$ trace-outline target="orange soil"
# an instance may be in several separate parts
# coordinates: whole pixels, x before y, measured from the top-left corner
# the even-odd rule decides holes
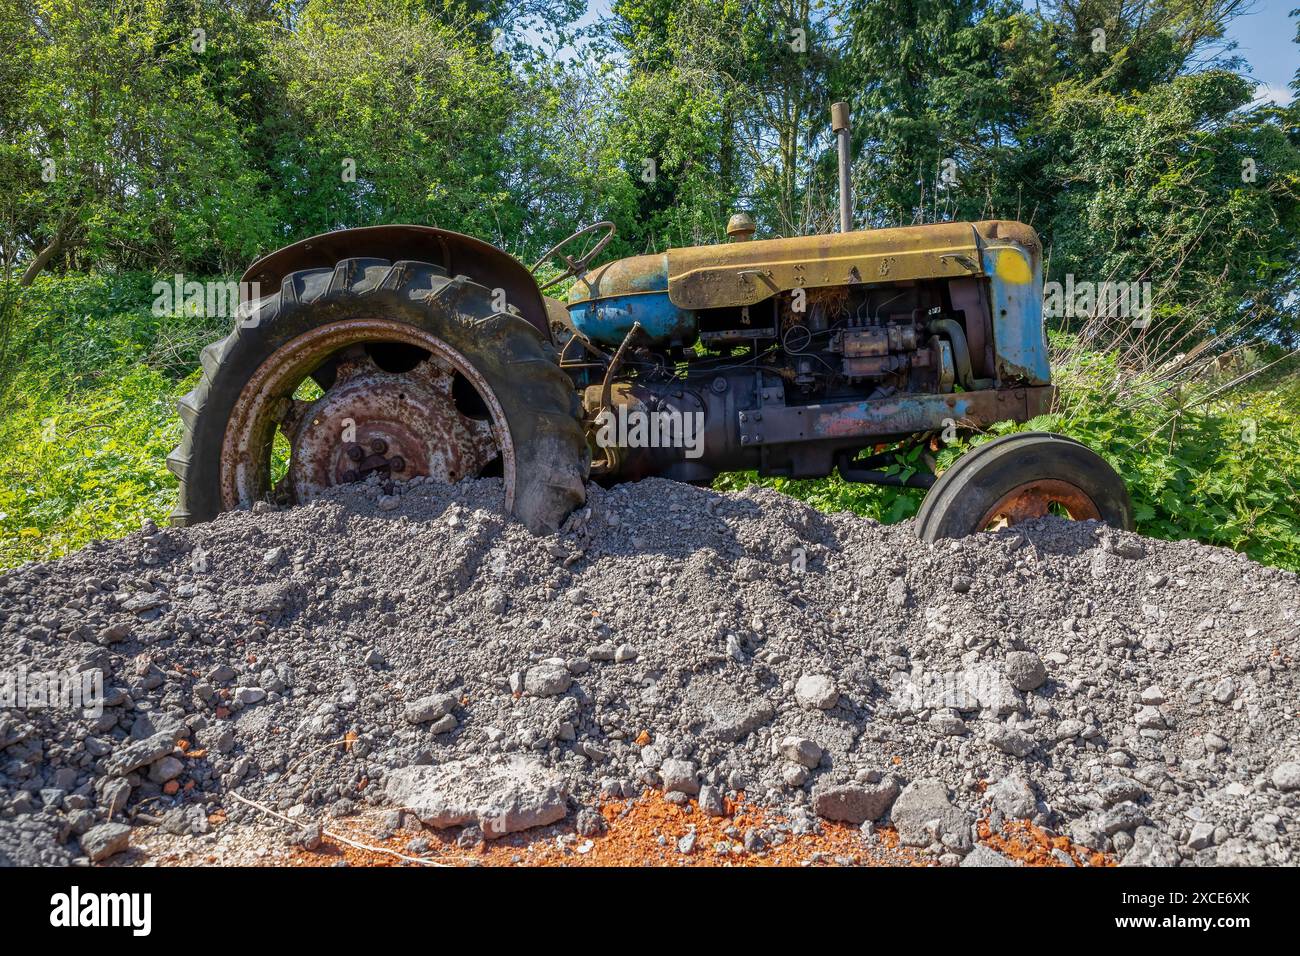
[[[977,824],[980,842],[1010,858],[1017,860],[1029,866],[1048,867],[1064,867],[1069,865],[1052,854],[1053,849],[1064,851],[1077,866],[1087,865],[1095,867],[1116,865],[1115,860],[1103,853],[1083,847],[1074,846],[1068,838],[1063,836],[1052,836],[1027,821],[1008,821],[998,833],[992,832],[987,822],[982,820]]]
[[[455,844],[456,831],[427,831],[421,834],[429,849],[416,853],[407,846],[416,835],[404,833],[382,841],[367,833],[358,820],[330,822],[329,828],[359,843],[447,865],[528,866],[671,866],[675,867],[845,865],[888,866],[926,866],[932,863],[913,849],[900,846],[894,829],[877,827],[875,843],[865,844],[857,827],[822,821],[820,835],[786,835],[786,841],[755,854],[732,851],[741,841],[728,836],[726,830],[765,829],[783,820],[783,816],[744,801],[727,802],[727,817],[715,818],[702,814],[693,800],[689,810],[669,803],[656,791],[647,791],[639,799],[607,801],[600,809],[608,824],[607,833],[589,838],[578,836],[570,823],[517,834],[468,848]],[[1101,854],[1073,847],[1066,837],[1053,837],[1026,823],[1012,823],[995,835],[982,820],[979,841],[1029,866],[1064,866],[1050,851],[1059,847],[1078,864],[1105,865],[1114,865]],[[344,860],[351,866],[389,866],[410,864],[377,850],[355,848],[326,837],[319,851],[293,850],[291,866],[323,866]],[[692,854],[677,851],[677,841],[693,830],[697,836]]]

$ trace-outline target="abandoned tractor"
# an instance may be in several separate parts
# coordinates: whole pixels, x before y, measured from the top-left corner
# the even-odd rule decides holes
[[[188,525],[261,500],[304,503],[330,487],[376,476],[389,483],[423,475],[443,481],[498,475],[503,481],[506,507],[536,533],[552,532],[584,501],[586,479],[609,483],[659,476],[705,485],[722,472],[750,469],[768,477],[817,478],[837,472],[848,481],[928,488],[916,523],[925,540],[956,537],[1050,514],[1132,527],[1131,506],[1122,480],[1099,455],[1069,438],[1038,432],[1015,433],[978,446],[941,474],[890,468],[898,452],[921,444],[924,461],[940,439],[1005,420],[1026,421],[1049,410],[1053,395],[1041,307],[1041,248],[1033,229],[1012,221],[951,223],[852,232],[844,203],[840,233],[755,241],[753,222],[743,214],[731,218],[728,242],[593,264],[614,234],[608,222],[585,228],[546,255],[566,267],[546,288],[572,276],[567,305],[546,296],[530,270],[498,248],[467,236],[425,226],[386,226],[335,231],[281,249],[252,264],[242,281],[263,294],[242,303],[234,330],[202,351],[202,381],[178,403],[186,433],[168,463],[182,485],[174,521]]]

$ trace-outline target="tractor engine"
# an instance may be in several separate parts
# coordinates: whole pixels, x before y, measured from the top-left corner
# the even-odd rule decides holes
[[[701,311],[699,318],[699,343],[706,355],[713,352],[725,361],[749,356],[756,345],[764,363],[778,370],[792,401],[825,401],[843,397],[884,398],[902,391],[952,392],[956,374],[952,337],[964,343],[963,316],[952,313],[939,288],[915,285],[907,288],[831,288],[783,293],[753,307]]]
[[[625,481],[654,474],[703,483],[722,471],[746,469],[794,478],[825,475],[838,463],[843,474],[860,450],[947,426],[1032,416],[1045,409],[1051,395],[1041,317],[1039,248],[1032,230],[1017,223],[948,224],[696,247],[615,261],[581,278],[570,290],[562,364],[581,389],[596,477]],[[700,428],[699,448],[662,435],[665,427],[683,433]],[[643,434],[629,429],[638,421],[648,424]]]

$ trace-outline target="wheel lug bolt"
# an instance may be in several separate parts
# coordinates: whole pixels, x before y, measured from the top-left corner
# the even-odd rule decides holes
[[[352,444],[347,449],[347,455],[349,459],[355,462],[360,462],[365,456],[364,449],[358,444]]]
[[[388,448],[387,442],[381,438],[377,438],[371,441],[371,449],[376,454],[384,454]]]
[[[345,483],[352,483],[358,481],[360,477],[359,472],[355,469],[349,469],[344,472],[342,478]]]
[[[400,456],[394,456],[389,459],[390,469],[395,472],[400,472],[405,470],[406,464],[404,459]]]

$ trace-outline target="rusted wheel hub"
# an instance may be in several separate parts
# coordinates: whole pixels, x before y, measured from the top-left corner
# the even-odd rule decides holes
[[[292,441],[292,453],[287,477],[295,500],[308,500],[330,486],[363,480],[377,472],[381,477],[405,480],[420,475],[451,483],[466,475],[475,475],[500,455],[489,419],[464,413],[453,394],[456,372],[430,357],[406,372],[387,372],[379,368],[368,354],[350,354],[338,364],[335,382],[324,396],[304,410]]]
[[[979,525],[980,530],[992,530],[1043,517],[1051,513],[1063,513],[1074,520],[1100,520],[1100,513],[1094,501],[1080,489],[1069,482],[1057,479],[1039,479],[1018,486],[999,499],[984,515]]]
[[[375,317],[335,323],[310,330],[279,349],[254,373],[237,400],[226,427],[221,460],[221,494],[224,508],[248,507],[269,495],[295,503],[307,502],[329,487],[365,479],[372,474],[397,481],[423,476],[450,482],[483,474],[486,468],[503,477],[506,510],[513,508],[515,477],[514,447],[502,407],[481,373],[461,354],[440,339],[403,323]],[[313,401],[294,397],[300,384],[325,364],[333,363],[333,378],[324,394]],[[277,428],[290,443],[288,470],[272,489],[271,464],[273,441]],[[393,363],[394,348],[402,360]]]

